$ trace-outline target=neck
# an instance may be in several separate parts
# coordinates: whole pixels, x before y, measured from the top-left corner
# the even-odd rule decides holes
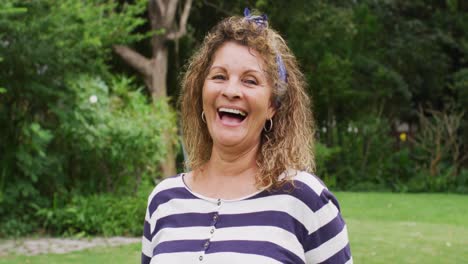
[[[259,149],[259,144],[254,144],[253,146],[241,151],[231,152],[233,151],[225,151],[230,148],[221,148],[214,145],[212,151],[210,159],[204,167],[203,170],[206,177],[214,176],[218,179],[236,177],[236,178],[245,176],[246,177],[252,177],[252,179],[255,179],[255,175],[258,171],[258,167],[256,162],[258,149]]]
[[[253,144],[253,146],[248,148],[243,151],[239,151],[233,152],[232,148],[219,148],[214,145],[212,149],[210,160],[204,165],[194,172],[190,173],[190,177],[187,178],[187,183],[193,191],[200,193],[208,197],[227,199],[234,199],[251,194],[258,190],[256,186],[256,176],[259,170],[256,161],[260,144]],[[224,150],[230,150],[232,151],[222,151]]]

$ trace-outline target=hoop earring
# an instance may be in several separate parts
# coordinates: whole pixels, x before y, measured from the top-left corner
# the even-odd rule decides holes
[[[273,122],[272,118],[271,118],[266,121],[268,122],[269,120],[269,125],[267,129],[266,122],[263,128],[263,130],[267,133],[271,131],[273,127]]]
[[[202,111],[201,117],[202,121],[206,124],[206,119],[204,111]]]

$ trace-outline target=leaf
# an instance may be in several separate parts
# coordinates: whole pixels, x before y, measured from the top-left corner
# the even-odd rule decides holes
[[[28,11],[27,8],[16,8],[11,7],[1,10],[0,11],[0,15],[4,15],[5,14],[9,15],[14,14],[19,14],[26,13]]]

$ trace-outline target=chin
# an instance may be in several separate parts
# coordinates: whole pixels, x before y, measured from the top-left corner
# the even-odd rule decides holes
[[[246,140],[247,134],[245,130],[241,129],[220,129],[216,131],[215,131],[212,136],[214,145],[215,144],[226,146],[235,146],[247,141]]]
[[[241,144],[243,141],[244,143],[244,137],[230,133],[227,133],[227,134],[216,136],[218,137],[214,137],[214,141],[213,139],[214,144],[222,145],[227,146],[235,146]]]

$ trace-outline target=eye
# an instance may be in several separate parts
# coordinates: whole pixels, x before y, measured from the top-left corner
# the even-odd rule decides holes
[[[254,78],[249,77],[249,78],[244,79],[244,82],[250,85],[257,85],[258,83],[256,79]]]
[[[216,80],[225,80],[226,78],[225,76],[220,74],[215,74],[217,75],[213,75],[211,78],[211,79]]]

